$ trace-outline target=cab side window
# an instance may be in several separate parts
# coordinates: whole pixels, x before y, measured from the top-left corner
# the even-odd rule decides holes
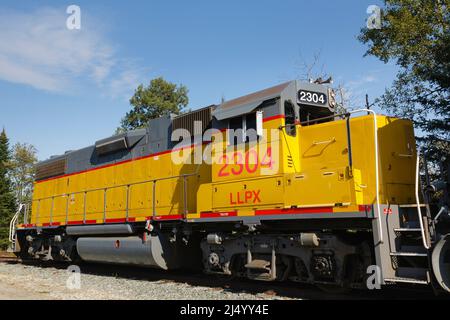
[[[229,145],[237,145],[243,143],[247,143],[253,141],[258,141],[257,128],[257,122],[256,113],[251,113],[249,114],[233,118],[229,120],[229,124],[228,128],[230,129],[228,141]]]
[[[229,120],[229,132],[228,130],[229,138],[229,145],[236,145],[240,143],[242,143],[243,139],[244,130],[243,125],[243,118],[241,115],[240,117],[236,117]]]
[[[295,108],[294,104],[289,100],[288,100],[284,102],[285,126],[286,125],[285,129],[287,134],[291,136],[296,136],[296,129],[295,122],[296,124]]]
[[[247,114],[245,117],[246,122],[245,126],[246,142],[256,141],[258,140],[257,133],[257,126],[256,113],[250,113],[252,114]]]

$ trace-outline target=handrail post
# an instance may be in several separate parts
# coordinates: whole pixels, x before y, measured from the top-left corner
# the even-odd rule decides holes
[[[36,220],[36,224],[38,224],[40,219],[40,204],[41,200],[38,200],[37,209]]]
[[[126,192],[126,222],[130,221],[129,220],[129,199],[130,189],[130,185],[127,185]]]
[[[23,209],[25,205],[23,204],[19,204],[19,207],[17,211],[11,220],[9,226],[9,231],[8,238],[9,242],[11,242],[13,250],[15,250],[15,241],[16,225],[19,219],[20,214]]]
[[[29,205],[27,204],[25,205],[24,220],[24,224],[28,224],[29,209]]]
[[[106,224],[106,219],[107,213],[106,215],[107,205],[107,188],[105,188],[104,191],[104,206],[103,219],[103,223]]]
[[[418,216],[421,233],[423,244],[426,249],[430,249],[430,247],[426,238],[424,226],[423,222],[423,218],[420,205],[419,190],[420,170],[420,152],[421,151],[417,150],[416,172],[415,191],[415,196]]]
[[[86,224],[87,210],[87,193],[85,190],[84,194],[83,209],[83,224]]]
[[[66,206],[65,219],[65,223],[67,226],[68,222],[68,214],[70,194],[69,196],[67,193],[66,198]]]
[[[382,245],[384,242],[384,238],[383,233],[381,207],[379,196],[380,195],[379,184],[380,180],[379,175],[379,156],[378,133],[378,127],[377,116],[376,112],[370,109],[359,109],[348,112],[348,114],[352,114],[361,112],[365,112],[369,113],[373,115],[374,133],[374,141],[375,163],[376,197],[377,215],[376,217],[378,220],[379,241]]]
[[[349,167],[349,174],[351,178],[353,175],[353,166],[352,147],[351,138],[350,119],[350,114],[347,114],[346,124],[347,138],[348,157]]]
[[[153,180],[153,184],[152,199],[152,213],[154,219],[156,216],[156,180]]]
[[[367,112],[371,112],[373,114],[374,122],[374,135],[375,153],[375,157],[376,191],[376,200],[378,216],[379,236],[380,243],[383,244],[384,242],[383,230],[382,225],[382,216],[380,202],[380,193],[379,186],[380,182],[379,173],[379,156],[378,133],[378,127],[377,114],[373,111],[369,109],[368,108]]]
[[[184,218],[187,219],[188,211],[187,200],[188,202],[187,195],[187,176],[183,176],[183,193],[184,201],[183,199],[184,209]]]
[[[50,215],[50,226],[51,226],[53,221],[54,207],[54,197],[52,197],[52,201]]]

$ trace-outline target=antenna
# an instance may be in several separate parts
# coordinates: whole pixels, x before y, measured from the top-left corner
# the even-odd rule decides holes
[[[369,103],[369,97],[367,93],[366,93],[365,97],[366,105],[366,109],[370,110],[371,106]],[[370,113],[371,112],[367,112],[368,116]]]

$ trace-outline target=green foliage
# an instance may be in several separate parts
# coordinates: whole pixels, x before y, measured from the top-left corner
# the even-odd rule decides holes
[[[18,143],[13,146],[11,158],[6,164],[12,184],[15,196],[19,203],[31,204],[31,200],[34,180],[36,169],[37,159],[36,154],[37,150],[34,146],[24,143]]]
[[[122,132],[145,127],[149,120],[171,114],[180,114],[183,109],[188,105],[188,89],[182,85],[178,86],[165,80],[161,77],[151,80],[149,86],[145,87],[141,84],[135,91],[134,96],[130,99],[130,103],[133,107],[133,109],[125,115],[121,122],[121,127],[117,129],[116,133]]]
[[[8,176],[6,164],[10,159],[9,141],[6,134],[4,129],[0,134],[0,249],[5,249],[8,244],[8,238],[9,224],[10,220],[15,212],[16,204],[12,190],[11,182]]]
[[[450,0],[385,0],[385,7],[382,11],[382,29],[362,29],[358,39],[369,46],[366,55],[372,55],[385,62],[395,61],[400,68],[397,78],[393,84],[377,102],[380,107],[398,116],[412,119],[419,133],[418,142],[431,159],[437,162],[443,158],[449,159],[450,145]]]

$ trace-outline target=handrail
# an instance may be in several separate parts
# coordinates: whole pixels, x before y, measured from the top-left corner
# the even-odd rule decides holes
[[[442,206],[437,214],[433,220],[434,223],[437,223],[441,215],[447,211],[448,209],[444,206]]]
[[[426,239],[425,231],[424,227],[422,214],[420,204],[419,193],[420,165],[420,153],[418,149],[417,154],[416,169],[415,190],[415,195],[418,215],[421,232],[422,239],[424,247],[428,250],[430,247],[427,242]]]
[[[363,108],[350,111],[342,114],[338,114],[328,117],[321,118],[323,119],[330,118],[335,118],[341,116],[346,116],[348,117],[353,114],[358,113],[365,112],[373,114],[374,124],[374,140],[375,162],[376,193],[376,200],[377,214],[379,234],[379,242],[384,244],[384,240],[381,215],[381,206],[379,196],[380,192],[379,187],[379,157],[378,134],[378,130],[377,115],[375,111],[368,109]],[[33,200],[33,202],[38,201],[39,205],[41,201],[61,197],[78,194],[110,189],[118,188],[128,186],[143,184],[153,182],[153,190],[155,190],[155,186],[157,181],[168,180],[178,178],[186,178],[192,176],[198,175],[198,169],[196,173],[182,175],[148,180],[131,184],[126,184],[104,188],[100,188],[94,189],[71,193],[67,193],[55,196]],[[153,215],[155,215],[155,199],[153,196]],[[279,130],[284,127],[288,127],[290,125],[279,126]],[[314,119],[314,121],[322,120],[320,119]],[[155,191],[152,192],[155,194]]]
[[[32,202],[34,202],[52,199],[53,198],[57,198],[66,196],[79,194],[93,192],[98,191],[102,191],[106,189],[110,190],[111,189],[120,188],[129,186],[133,186],[148,183],[161,181],[174,179],[178,178],[189,177],[197,175],[199,173],[193,173],[191,174],[187,174],[176,176],[167,177],[142,181],[134,183],[125,184],[114,186],[105,187],[85,190],[86,191],[81,191],[66,193],[61,194],[43,198],[32,200]]]
[[[13,217],[10,222],[9,229],[9,242],[14,243],[15,241],[14,236],[15,230],[15,226],[18,220],[20,213],[25,206],[25,204],[20,204],[18,209],[14,216]]]
[[[320,141],[313,141],[313,143],[312,144],[316,146],[317,145],[326,144],[330,144],[336,142],[336,138],[334,137],[328,140]]]
[[[380,243],[383,244],[384,240],[382,223],[381,214],[381,207],[379,197],[380,192],[379,189],[379,156],[378,133],[378,129],[377,116],[376,112],[370,109],[358,109],[347,112],[351,114],[363,112],[371,113],[373,115],[374,123],[374,140],[375,162],[376,188],[376,202],[378,219],[379,239]]]
[[[393,154],[399,156],[397,157],[408,158],[412,158],[413,156],[413,154],[407,154],[395,153]]]
[[[55,198],[61,198],[66,197],[66,215],[65,219],[67,224],[68,220],[69,204],[69,197],[75,195],[80,194],[84,194],[83,215],[83,223],[86,224],[87,208],[87,194],[98,191],[104,191],[104,197],[103,220],[106,221],[106,202],[107,204],[106,195],[108,190],[126,187],[127,188],[126,211],[126,218],[128,221],[129,215],[129,203],[130,187],[133,186],[149,183],[153,183],[152,210],[152,215],[156,217],[156,183],[162,181],[174,179],[183,179],[183,215],[186,219],[188,213],[187,194],[187,178],[198,175],[198,168],[195,173],[186,174],[175,176],[166,177],[146,180],[133,183],[119,185],[100,188],[89,189],[87,190],[61,194],[32,200],[32,202],[37,202],[39,207],[41,202],[41,201],[52,200],[52,206],[50,214],[50,224],[52,224],[54,205]]]

